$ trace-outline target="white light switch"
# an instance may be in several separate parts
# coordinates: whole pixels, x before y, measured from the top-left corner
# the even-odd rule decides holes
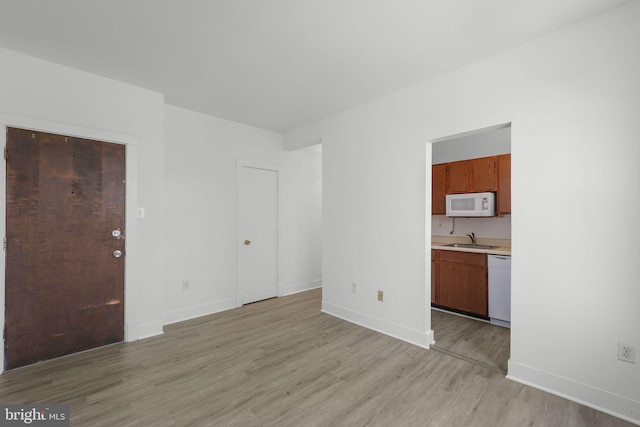
[[[141,207],[140,206],[137,210],[137,218],[141,219],[145,218],[145,209]]]

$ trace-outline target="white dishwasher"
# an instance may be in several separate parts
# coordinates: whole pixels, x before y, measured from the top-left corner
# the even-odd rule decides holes
[[[491,323],[499,326],[510,327],[511,313],[511,256],[501,255],[494,255],[488,254],[488,303],[489,315]]]

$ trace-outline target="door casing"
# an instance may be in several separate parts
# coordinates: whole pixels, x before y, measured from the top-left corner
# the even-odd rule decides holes
[[[236,257],[237,261],[236,278],[236,307],[241,307],[244,303],[239,281],[240,275],[240,251],[243,249],[245,236],[241,236],[239,227],[240,219],[239,202],[237,208],[237,216],[236,220],[237,226],[236,234],[237,248]],[[251,161],[238,158],[236,162],[237,176],[236,184],[239,182],[239,175],[242,168],[252,168],[273,171],[278,173],[278,182],[281,182],[282,168],[280,165],[271,163]],[[282,230],[281,221],[283,209],[282,204],[282,198],[280,194],[280,190],[278,190],[278,197],[277,206],[278,210],[277,231],[277,239],[280,240],[281,230]],[[280,285],[279,280],[281,268],[280,263],[281,258],[280,256],[281,246],[278,242],[276,255],[277,273],[277,296],[281,296]],[[237,185],[238,197],[240,190]]]
[[[125,249],[127,256],[125,267],[124,291],[125,295],[125,342],[134,341],[139,339],[137,292],[136,285],[138,255],[137,250],[138,243],[137,220],[138,143],[137,138],[124,134],[64,124],[27,117],[4,114],[0,114],[0,147],[6,147],[6,127],[14,127],[49,133],[60,134],[125,145],[126,154],[126,206],[125,221],[127,225],[127,237],[125,241]],[[2,161],[0,165],[0,231],[2,236],[6,236],[6,162]],[[5,315],[5,269],[6,255],[3,249],[1,253],[0,268],[0,331],[4,331]],[[4,360],[4,334],[0,348],[0,360]],[[4,369],[4,364],[0,364],[0,374]]]

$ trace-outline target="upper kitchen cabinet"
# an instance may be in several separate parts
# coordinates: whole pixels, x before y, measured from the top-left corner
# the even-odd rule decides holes
[[[498,156],[498,181],[497,204],[497,210],[498,214],[511,214],[511,155],[508,154]]]
[[[432,215],[446,215],[446,207],[445,198],[447,187],[446,172],[447,164],[441,164],[432,166]]]
[[[511,214],[511,181],[510,154],[500,155],[432,165],[432,215],[446,215],[446,194],[453,194],[479,192],[496,192],[496,198],[497,202],[496,211],[498,215]]]
[[[472,192],[482,192],[497,191],[498,184],[497,157],[486,157],[484,158],[479,158],[470,160],[471,168],[472,188]]]
[[[478,158],[469,160],[447,163],[447,194],[475,192],[497,191],[497,156]]]
[[[456,193],[461,193],[470,192],[470,173],[469,175],[470,165],[469,161],[459,161],[445,164],[446,168],[447,194]]]

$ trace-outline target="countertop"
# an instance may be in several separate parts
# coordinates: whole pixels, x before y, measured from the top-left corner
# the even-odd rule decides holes
[[[432,236],[431,249],[445,250],[465,252],[482,253],[500,255],[511,255],[511,243],[510,239],[505,239],[477,238],[477,244],[482,245],[488,245],[497,246],[495,249],[482,249],[446,246],[447,244],[456,243],[462,243],[467,244],[471,243],[469,237],[456,237]]]

